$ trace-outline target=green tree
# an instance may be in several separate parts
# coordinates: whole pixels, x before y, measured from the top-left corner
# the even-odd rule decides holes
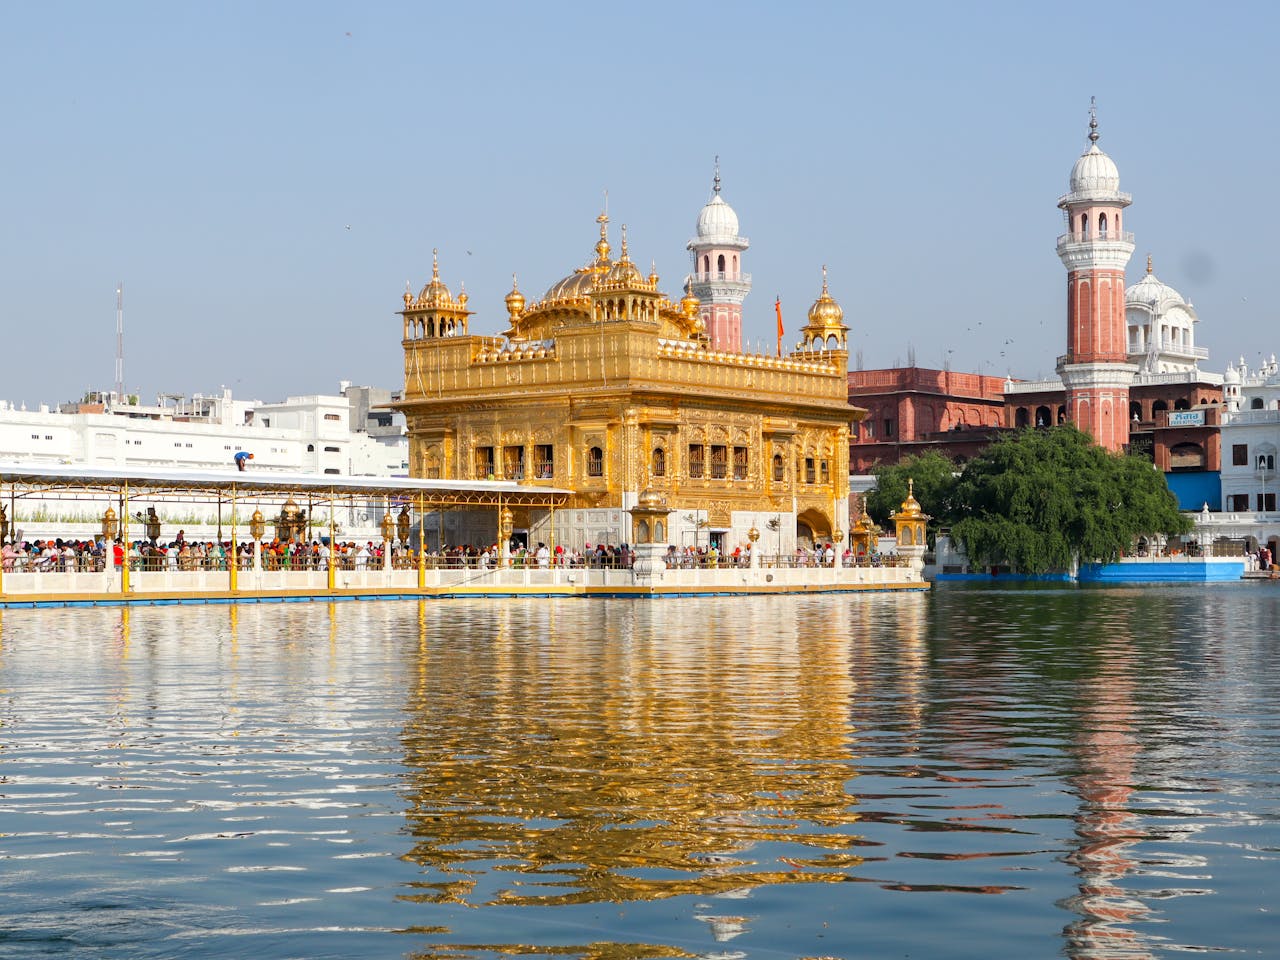
[[[1001,439],[966,465],[955,491],[955,505],[962,518],[952,526],[952,533],[975,564],[1007,563],[1022,573],[1038,573],[1069,569],[1075,561],[1112,562],[1140,536],[1160,533],[1172,535],[1188,532],[1192,523],[1181,514],[1162,474],[1143,458],[1106,452],[1071,424],[1044,430],[1025,430]]]
[[[908,479],[914,480],[914,494],[923,511],[931,517],[929,528],[930,544],[937,528],[952,525],[958,518],[955,509],[955,495],[958,467],[954,462],[935,451],[913,456],[897,464],[876,466],[872,471],[877,483],[876,488],[867,494],[866,507],[871,517],[884,528],[891,529],[889,517],[899,510],[908,493]]]

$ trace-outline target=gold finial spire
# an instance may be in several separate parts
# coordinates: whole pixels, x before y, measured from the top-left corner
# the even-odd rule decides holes
[[[828,281],[827,264],[822,264],[823,283],[823,287],[822,291],[823,295],[828,295]]]
[[[595,219],[600,225],[600,236],[595,248],[597,255],[597,264],[608,264],[608,256],[611,249],[607,239],[607,226],[609,219],[607,212],[607,191],[606,194],[606,209]]]
[[[621,260],[629,262],[627,232],[627,226],[624,222],[621,227]]]
[[[433,280],[439,280],[438,265],[438,248],[433,248],[432,255],[433,253]]]
[[[1148,254],[1147,258],[1146,273],[1149,277],[1153,272],[1153,264],[1152,255]]]
[[[914,482],[913,477],[908,477],[909,490],[908,495],[910,499],[914,499],[913,489],[914,487]]]

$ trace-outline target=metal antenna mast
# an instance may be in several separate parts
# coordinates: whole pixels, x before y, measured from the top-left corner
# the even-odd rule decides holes
[[[121,281],[116,288],[117,300],[115,374],[115,384],[116,404],[124,405],[123,364],[123,285]]]

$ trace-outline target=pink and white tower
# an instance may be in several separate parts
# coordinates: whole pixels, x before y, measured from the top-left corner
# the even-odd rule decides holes
[[[700,211],[696,228],[697,236],[686,245],[692,256],[693,270],[687,282],[688,290],[701,302],[701,314],[713,350],[741,353],[742,349],[742,304],[751,287],[751,275],[742,271],[742,255],[749,245],[749,241],[738,233],[739,225],[736,213],[722,198],[717,157],[713,185],[713,197]]]
[[[1057,239],[1057,252],[1068,272],[1068,326],[1066,355],[1058,359],[1057,369],[1066,389],[1067,416],[1101,446],[1112,451],[1121,451],[1129,443],[1128,392],[1138,367],[1127,362],[1127,334],[1125,308],[1125,269],[1134,249],[1132,234],[1123,231],[1122,212],[1131,202],[1130,195],[1120,192],[1117,165],[1098,147],[1096,112],[1091,104],[1089,146],[1072,167],[1069,193],[1058,200],[1067,222],[1067,232]]]

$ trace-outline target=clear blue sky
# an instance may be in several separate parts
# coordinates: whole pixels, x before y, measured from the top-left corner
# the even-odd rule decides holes
[[[1065,338],[1065,275],[1054,251],[1069,170],[1086,143],[1089,96],[1097,95],[1102,146],[1118,163],[1137,243],[1129,280],[1137,281],[1151,252],[1158,275],[1196,305],[1210,369],[1280,350],[1275,319],[1278,123],[1277,6],[1267,3],[992,4],[110,3],[7,3],[0,31],[3,316],[1,398],[34,406],[114,384],[115,284],[125,282],[126,388],[141,393],[215,391],[225,384],[246,399],[336,391],[339,379],[398,388],[403,380],[399,302],[407,279],[420,290],[438,246],[443,277],[455,292],[465,280],[477,333],[501,332],[512,271],[531,299],[590,256],[604,189],[614,229],[627,222],[633,259],[656,262],[664,290],[678,297],[697,213],[709,196],[713,156],[720,155],[725,193],[752,244],[743,266],[755,275],[743,335],[771,343],[773,297],[782,297],[789,342],[819,290],[823,262],[866,368],[916,362],[1025,377],[1050,375]]]

